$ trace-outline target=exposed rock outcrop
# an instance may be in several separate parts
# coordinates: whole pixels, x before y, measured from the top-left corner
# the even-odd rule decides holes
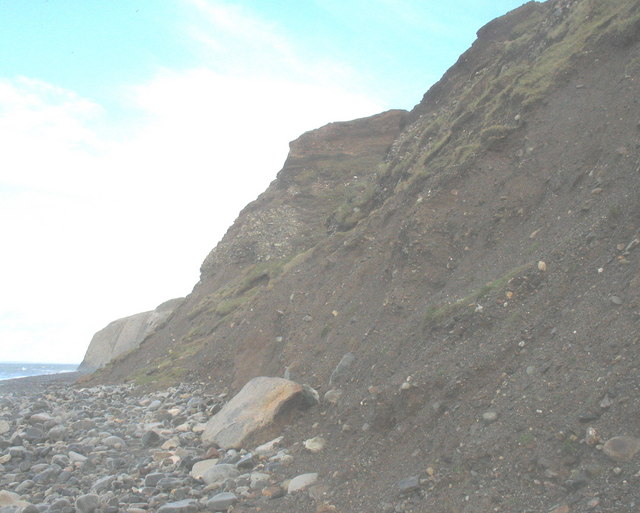
[[[83,360],[78,370],[82,372],[91,372],[103,367],[115,358],[138,347],[144,339],[166,323],[180,305],[184,302],[184,298],[176,298],[163,303],[153,310],[122,318],[112,322],[93,336]]]

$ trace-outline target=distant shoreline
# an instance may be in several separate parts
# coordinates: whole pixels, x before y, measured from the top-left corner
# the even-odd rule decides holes
[[[25,394],[39,393],[46,388],[52,385],[67,386],[74,384],[83,373],[75,371],[70,372],[65,372],[50,374],[39,375],[8,379],[0,381],[0,396],[10,393]]]

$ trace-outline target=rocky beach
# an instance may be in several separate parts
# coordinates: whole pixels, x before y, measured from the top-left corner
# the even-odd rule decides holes
[[[280,436],[256,447],[224,450],[210,441],[205,445],[202,440],[208,420],[222,409],[226,394],[208,395],[203,384],[185,384],[152,393],[143,393],[130,385],[108,385],[83,388],[72,384],[77,374],[71,374],[10,380],[0,384],[0,513],[111,513],[126,512],[193,513],[197,511],[243,511],[242,507],[259,508],[260,503],[274,501],[321,503],[327,489],[317,483],[318,475],[312,471],[297,474],[288,469],[294,457]],[[322,450],[323,440],[317,438],[298,445],[298,450],[312,451]]]

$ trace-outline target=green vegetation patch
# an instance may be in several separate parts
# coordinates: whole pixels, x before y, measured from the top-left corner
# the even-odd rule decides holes
[[[466,307],[474,306],[483,298],[492,293],[500,292],[505,290],[508,283],[515,277],[532,268],[533,263],[528,263],[517,267],[509,271],[498,278],[473,291],[465,296],[455,301],[448,303],[434,305],[430,305],[426,310],[423,316],[423,328],[432,327]]]

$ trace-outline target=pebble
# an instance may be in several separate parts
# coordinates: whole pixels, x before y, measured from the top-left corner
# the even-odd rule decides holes
[[[226,511],[239,500],[236,495],[232,493],[228,492],[221,492],[213,497],[207,501],[207,508],[212,511]]]
[[[609,439],[603,446],[603,452],[611,459],[618,462],[623,462],[630,461],[637,453],[640,449],[640,439],[629,436],[619,436]]]
[[[193,465],[189,475],[196,480],[201,480],[205,472],[209,469],[217,464],[219,460],[217,457],[212,459],[208,459],[197,462]]]
[[[305,440],[303,444],[306,450],[310,452],[315,453],[321,452],[324,448],[326,444],[326,440],[320,436],[318,436],[313,438]]]
[[[419,476],[415,475],[416,476],[411,476],[403,479],[397,483],[397,486],[399,494],[407,494],[417,490],[420,488],[420,480]]]
[[[341,390],[335,389],[331,389],[326,392],[323,398],[323,402],[335,405],[339,402],[341,398],[343,393]]]
[[[290,481],[287,489],[288,493],[294,493],[303,490],[312,485],[316,483],[318,479],[318,473],[305,473],[307,474],[302,474],[295,477]]]
[[[198,506],[196,501],[192,499],[184,499],[179,501],[163,504],[157,511],[157,513],[196,513],[198,510]]]
[[[487,411],[482,414],[482,418],[483,422],[487,423],[491,423],[495,422],[498,418],[498,413],[494,411]]]
[[[217,483],[223,483],[225,480],[234,478],[240,475],[240,472],[234,464],[219,464],[211,467],[203,473],[202,478],[205,484],[210,485]]]
[[[86,494],[78,497],[75,502],[75,506],[77,510],[81,513],[93,513],[100,505],[100,499],[98,495],[94,494]]]

